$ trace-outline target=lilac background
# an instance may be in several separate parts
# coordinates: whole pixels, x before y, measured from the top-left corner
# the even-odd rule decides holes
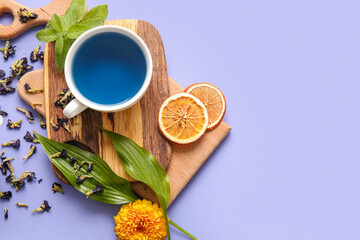
[[[360,141],[359,86],[360,44],[358,1],[305,0],[299,1],[264,0],[242,1],[227,0],[221,1],[119,1],[115,0],[101,1],[87,0],[89,7],[108,2],[110,9],[109,19],[134,18],[146,20],[154,24],[162,35],[167,57],[169,75],[184,87],[196,82],[208,82],[216,85],[223,90],[228,102],[228,111],[224,120],[234,128],[169,209],[169,217],[201,239],[285,240],[340,239],[360,239],[359,148]],[[20,159],[28,151],[29,145],[23,141],[20,150],[6,149],[8,157],[16,157],[14,163],[17,175],[26,170],[34,170],[44,180],[42,184],[32,183],[14,195],[10,202],[0,201],[0,227],[2,239],[115,239],[112,217],[120,208],[86,199],[73,188],[64,185],[65,195],[51,193],[50,185],[57,180],[43,151],[40,147],[36,155],[26,161]],[[34,36],[39,27],[29,31],[12,42],[19,46],[16,57],[27,56],[38,43]],[[24,116],[14,108],[27,105],[16,94],[0,97],[0,107],[9,112],[12,121]],[[36,123],[30,124],[25,120],[21,130],[7,130],[4,123],[0,128],[0,142],[22,137],[26,130],[35,130],[45,134]],[[29,203],[30,209],[38,207],[45,198],[53,208],[50,213],[31,214],[25,209],[19,209],[14,206],[16,201]],[[32,7],[40,7],[45,1],[23,1],[19,2]],[[172,239],[188,239],[183,235],[172,228]],[[15,57],[6,62],[0,59],[0,68],[7,69]],[[9,219],[5,221],[1,213],[4,206],[9,208]],[[0,189],[9,189],[8,185],[0,175]],[[42,68],[41,64],[37,63],[35,68]]]

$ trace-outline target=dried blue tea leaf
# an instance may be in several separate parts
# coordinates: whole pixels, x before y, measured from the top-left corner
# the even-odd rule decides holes
[[[15,91],[15,88],[9,86],[4,83],[0,83],[0,95],[7,95],[5,94],[11,93]]]
[[[39,184],[44,180],[42,178],[38,180],[38,184]]]
[[[10,171],[11,175],[7,176],[9,177],[10,176],[14,178],[15,178],[14,172],[14,168],[11,163],[10,161],[5,161],[7,162],[3,162],[3,167],[4,167],[8,170]]]
[[[30,122],[34,122],[34,117],[32,113],[32,112],[22,108],[16,107],[17,110],[21,112],[25,113],[26,116],[29,121]]]
[[[44,129],[46,129],[46,123],[44,122],[44,118],[41,114],[40,116],[40,127]]]
[[[81,184],[87,179],[89,179],[94,178],[92,176],[88,175],[82,175],[78,176],[78,177],[76,181],[77,184]]]
[[[4,48],[0,48],[0,52],[4,53],[3,54],[4,59],[8,59],[8,57],[14,55],[15,53],[15,47],[17,46],[10,45],[9,41],[7,41]]]
[[[40,48],[40,44],[31,52],[30,57],[31,62],[35,62],[38,61],[39,57],[39,51],[41,47]]]
[[[63,96],[57,100],[54,104],[56,105],[54,106],[58,106],[64,108],[65,108],[68,103],[73,99],[75,98],[69,89],[70,88],[68,88],[58,92],[58,96]]]
[[[61,118],[58,116],[57,115],[57,120],[59,125],[63,127],[69,134],[70,132],[70,126],[68,121],[70,120],[66,118]]]
[[[8,219],[8,210],[6,207],[4,210],[4,218],[7,219]]]
[[[19,19],[21,23],[25,23],[29,20],[31,19],[35,19],[39,16],[35,13],[30,12],[25,8],[20,8],[19,12],[18,10]]]
[[[25,142],[39,143],[40,143],[40,142],[35,135],[34,133],[33,136],[31,135],[29,131],[28,130],[26,134],[23,138],[27,141]]]
[[[11,74],[14,75],[18,76],[18,78],[19,78],[24,75],[27,71],[29,71],[33,69],[33,67],[27,64],[28,62],[27,58],[25,57],[19,60],[16,60],[10,68]]]
[[[33,155],[36,151],[37,147],[36,149],[36,146],[31,144],[30,149],[26,156],[25,155],[22,159],[24,160],[28,158]]]
[[[2,78],[6,75],[4,70],[1,70],[0,68],[0,78]]]
[[[9,119],[8,118],[8,122],[6,126],[10,129],[20,128],[21,127],[22,119],[18,120],[20,121],[14,122],[13,122]]]
[[[42,106],[42,104],[37,102],[35,102],[31,104],[31,107],[35,110],[36,110],[36,106]]]
[[[52,191],[53,193],[58,192],[62,193],[63,195],[64,193],[64,192],[62,188],[61,184],[54,182],[52,185]]]
[[[30,93],[39,93],[44,91],[44,89],[35,89],[31,88],[30,84],[26,83],[24,85],[25,90]]]
[[[15,148],[19,148],[20,144],[20,140],[18,139],[16,140],[11,140],[1,144],[1,146],[9,146]]]
[[[14,187],[15,185],[15,190],[18,191],[24,187],[26,183],[22,180],[18,181],[12,181],[11,183]]]
[[[11,191],[1,192],[0,190],[0,198],[2,199],[9,200],[12,196],[12,192]]]
[[[100,193],[104,191],[104,187],[100,184],[97,184],[95,188],[92,190],[86,193],[87,198],[91,195],[93,194]]]
[[[50,156],[54,158],[55,157],[66,158],[67,156],[67,151],[64,149],[60,150],[62,151],[56,153]]]
[[[31,211],[32,212],[39,212],[50,211],[51,207],[49,206],[48,201],[44,200],[44,203],[38,208]]]
[[[35,173],[30,171],[26,171],[17,179],[13,181],[20,181],[27,180],[27,182],[29,182],[33,180],[34,179],[36,179],[35,174]]]
[[[0,83],[3,83],[7,85],[11,84],[11,83],[13,80],[15,75],[10,75],[12,76],[9,76],[5,78],[4,77],[1,81],[0,79]]]
[[[53,127],[54,131],[58,131],[60,128],[60,124],[55,124],[53,121],[53,117],[50,122],[51,126]]]
[[[3,116],[7,116],[9,114],[7,112],[0,110],[0,115]]]
[[[21,207],[23,207],[28,208],[28,204],[22,203],[17,202],[16,205],[16,206]]]

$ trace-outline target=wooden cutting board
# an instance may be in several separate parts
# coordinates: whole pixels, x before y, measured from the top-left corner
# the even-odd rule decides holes
[[[126,27],[140,35],[148,46],[153,57],[155,75],[153,75],[152,84],[147,93],[139,104],[124,112],[111,114],[87,110],[78,117],[71,120],[72,131],[70,135],[62,129],[57,132],[53,131],[49,124],[52,116],[62,115],[62,109],[56,108],[53,104],[58,97],[56,93],[66,87],[63,74],[58,74],[53,61],[53,45],[49,44],[46,47],[44,70],[39,70],[28,73],[20,79],[17,89],[20,96],[30,104],[38,101],[44,105],[35,107],[39,113],[46,116],[48,137],[58,141],[68,141],[75,140],[89,146],[91,150],[100,155],[118,175],[128,178],[122,168],[121,164],[109,140],[94,127],[95,124],[107,124],[104,128],[118,132],[131,138],[154,154],[167,171],[170,180],[171,194],[169,204],[173,201],[211,154],[226,136],[231,129],[224,121],[215,129],[206,133],[199,141],[188,145],[172,145],[172,153],[170,158],[171,145],[159,134],[157,126],[157,116],[161,103],[168,96],[183,91],[183,88],[167,76],[165,57],[161,38],[156,29],[149,23],[138,20],[116,20],[107,22],[107,24],[116,24]],[[145,198],[156,201],[156,197],[146,185],[133,181],[132,186],[136,193]],[[32,88],[45,88],[45,94],[29,94],[24,89],[24,83],[29,83]],[[61,181],[66,181],[59,171],[54,171]],[[138,119],[146,119],[145,123]],[[142,131],[138,132],[139,126]],[[93,119],[88,122],[88,118]],[[130,129],[137,129],[136,131]]]

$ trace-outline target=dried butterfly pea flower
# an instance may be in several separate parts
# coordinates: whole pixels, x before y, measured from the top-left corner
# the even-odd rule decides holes
[[[83,183],[86,179],[89,179],[94,178],[92,176],[88,175],[82,175],[78,176],[78,177],[76,181],[77,184],[79,184]]]
[[[37,106],[42,106],[42,104],[37,102],[35,102],[31,104],[31,106],[35,111],[36,107]]]
[[[97,184],[95,188],[92,190],[86,193],[87,198],[91,195],[93,194],[100,193],[104,191],[104,187],[100,184]]]
[[[61,184],[54,182],[52,186],[52,191],[53,193],[58,192],[62,192],[60,193],[64,194],[64,192],[62,188]]]
[[[2,160],[3,163],[5,163],[9,161],[13,160],[16,158],[11,158],[3,157]]]
[[[44,59],[44,52],[42,51],[38,53],[38,58],[43,61]]]
[[[25,8],[20,8],[20,10],[18,12],[20,22],[25,23],[29,20],[31,19],[35,19],[39,16],[37,14],[30,12]]]
[[[15,91],[15,88],[8,86],[4,83],[0,83],[0,95],[5,95],[9,93],[11,93]]]
[[[34,172],[26,171],[17,179],[13,181],[20,181],[27,180],[27,182],[29,182],[33,180],[34,179],[36,179],[35,174]]]
[[[22,180],[18,181],[13,181],[15,180],[11,181],[11,184],[15,186],[15,190],[18,191],[25,186],[26,183]]]
[[[59,125],[63,127],[69,134],[70,132],[70,126],[68,122],[70,120],[66,118],[61,118],[58,116],[57,115],[57,120]]]
[[[30,85],[31,84],[25,83],[24,86],[25,90],[30,93],[37,93],[42,92],[45,90],[43,89],[32,89]]]
[[[7,219],[8,219],[8,210],[6,207],[4,210],[4,218]]]
[[[7,112],[0,110],[0,115],[3,116],[7,116],[9,114]]]
[[[0,170],[4,176],[5,174],[6,176],[7,170],[6,165],[5,167],[3,163],[0,163]]]
[[[33,69],[33,67],[27,64],[28,62],[27,58],[25,57],[19,60],[16,60],[10,68],[11,74],[14,75],[18,76],[19,78],[23,75],[28,71]]]
[[[2,157],[5,152],[3,149],[0,153],[0,157]]]
[[[30,60],[33,62],[34,62],[38,61],[39,57],[39,51],[41,47],[40,48],[40,44],[31,52],[30,56]]]
[[[3,192],[0,191],[0,198],[2,199],[9,200],[12,196],[12,192],[11,191]]]
[[[28,158],[33,155],[36,151],[37,147],[36,149],[36,146],[31,144],[30,149],[26,156],[25,155],[22,159],[24,160]]]
[[[20,140],[18,139],[16,140],[11,140],[1,144],[1,146],[10,146],[14,148],[19,148],[20,144]]]
[[[21,207],[23,207],[28,208],[28,204],[22,203],[18,203],[17,201],[16,206]]]
[[[40,142],[35,135],[34,133],[33,136],[31,135],[29,131],[28,130],[26,134],[23,138],[27,141],[25,142],[39,143],[40,143]]]
[[[44,200],[44,203],[38,208],[31,211],[32,212],[40,212],[49,211],[51,208],[48,203],[48,201]]]
[[[15,48],[16,46],[11,45],[10,46],[9,41],[7,41],[4,48],[0,48],[0,52],[4,53],[3,54],[4,59],[8,59],[8,57],[15,54]]]
[[[33,122],[34,121],[34,117],[32,113],[32,112],[22,108],[16,107],[17,110],[22,112],[25,113],[26,116],[29,121],[29,122]]]
[[[7,177],[10,177],[15,178],[14,172],[14,168],[11,163],[10,161],[5,161],[7,162],[3,162],[3,167],[4,167],[8,170],[9,170],[11,174]]]
[[[75,164],[77,160],[77,158],[75,157],[71,157],[69,160],[69,161],[71,164]]]
[[[0,78],[2,78],[6,75],[4,70],[1,70],[0,68]]]
[[[40,127],[44,129],[46,128],[46,123],[45,123],[42,115],[40,115]]]
[[[19,128],[21,127],[22,119],[18,120],[20,121],[14,122],[13,122],[9,119],[8,118],[8,122],[6,126],[8,126],[10,129]]]
[[[63,96],[57,100],[54,104],[56,105],[54,106],[59,106],[65,108],[68,103],[73,99],[75,98],[69,89],[67,88],[68,89],[64,89],[61,93],[59,90],[58,95],[59,96]]]
[[[13,80],[15,75],[10,75],[12,76],[7,76],[9,77],[3,78],[1,81],[0,79],[0,83],[5,83],[3,84],[9,85]]]
[[[56,153],[50,156],[54,158],[55,157],[66,158],[67,156],[67,151],[64,149],[60,150],[62,151]]]
[[[55,124],[53,121],[53,117],[50,122],[51,126],[53,127],[54,131],[58,131],[60,128],[60,124]]]

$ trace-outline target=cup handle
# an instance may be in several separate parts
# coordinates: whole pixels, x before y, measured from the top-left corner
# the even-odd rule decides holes
[[[86,109],[87,109],[87,106],[86,106],[81,103],[75,98],[64,108],[63,113],[67,118],[72,118],[76,116]]]

